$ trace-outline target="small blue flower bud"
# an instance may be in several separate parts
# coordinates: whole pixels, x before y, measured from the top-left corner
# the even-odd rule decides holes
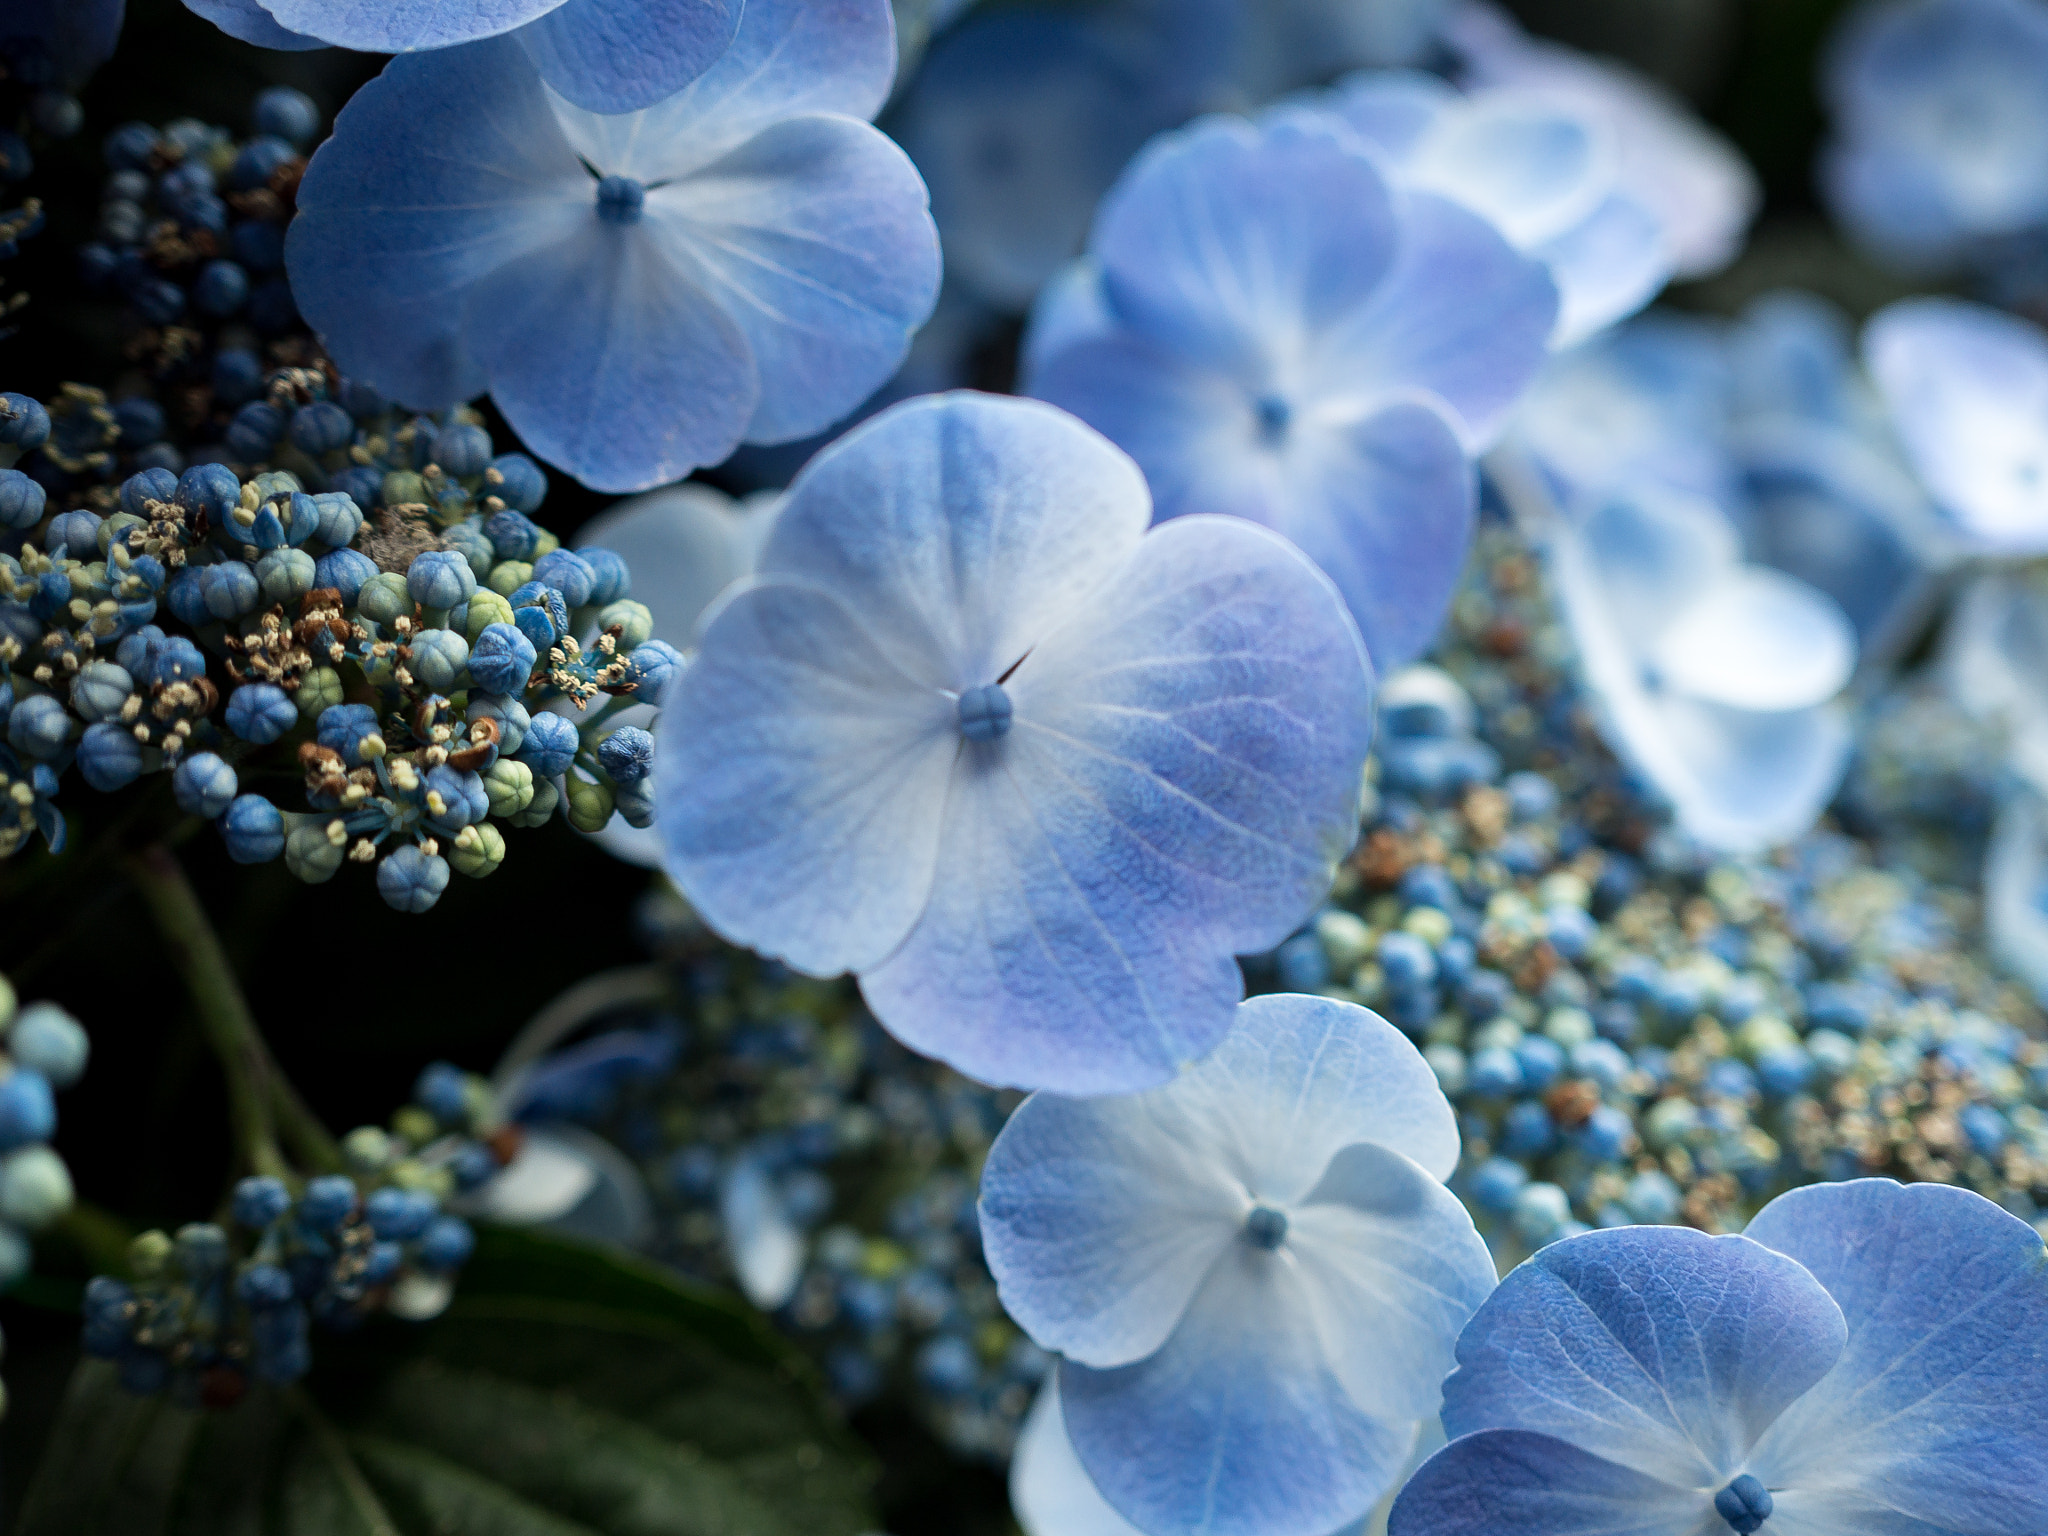
[[[331,1232],[350,1217],[357,1208],[357,1190],[352,1180],[342,1175],[326,1175],[309,1180],[298,1205],[299,1223],[311,1232],[323,1234]]]
[[[381,1241],[373,1244],[365,1260],[362,1278],[364,1284],[373,1287],[387,1284],[396,1277],[403,1265],[403,1250],[396,1242]]]
[[[61,513],[52,519],[44,535],[44,548],[53,557],[90,561],[98,557],[98,532],[101,520],[96,514],[82,509]]]
[[[275,86],[260,92],[254,105],[252,122],[257,132],[283,141],[303,150],[318,132],[321,121],[320,111],[311,98],[288,86]]]
[[[242,1179],[235,1186],[232,1199],[232,1216],[237,1225],[252,1231],[262,1231],[283,1217],[291,1209],[291,1198],[288,1190],[281,1180],[267,1176],[255,1176]]]
[[[410,669],[417,683],[434,692],[445,694],[457,689],[469,656],[469,646],[461,634],[449,629],[428,629],[414,636],[410,643],[411,658]]]
[[[214,527],[224,526],[240,500],[241,484],[231,469],[221,464],[194,465],[180,477],[174,499],[188,514],[203,513]]]
[[[593,571],[593,586],[587,602],[596,605],[606,605],[628,596],[630,591],[630,571],[624,559],[614,551],[599,547],[585,547],[575,552]]]
[[[180,1228],[175,1237],[175,1257],[179,1268],[192,1280],[205,1282],[225,1267],[229,1254],[226,1232],[216,1224],[194,1222]]]
[[[392,1187],[376,1190],[365,1202],[365,1215],[377,1238],[399,1242],[409,1241],[423,1234],[439,1212],[437,1203],[425,1192]]]
[[[652,767],[655,743],[651,733],[637,727],[627,726],[610,733],[598,747],[598,759],[605,772],[620,786],[635,785],[647,777]]]
[[[48,1141],[56,1127],[56,1107],[50,1083],[40,1072],[19,1068],[0,1081],[0,1151],[8,1151],[31,1143]]]
[[[334,402],[322,400],[300,407],[292,416],[288,429],[292,445],[310,456],[317,457],[346,448],[355,438],[355,423],[347,411]]]
[[[237,313],[247,301],[251,285],[247,271],[238,263],[224,258],[210,261],[201,270],[193,285],[193,301],[204,314],[220,318],[230,317]]]
[[[275,136],[260,133],[245,144],[236,155],[228,170],[228,184],[232,191],[251,191],[265,186],[276,172],[295,158],[295,152],[292,145]]]
[[[120,441],[131,448],[154,443],[163,437],[166,423],[163,409],[156,401],[146,396],[136,396],[117,402],[112,408]]]
[[[607,175],[599,181],[596,191],[597,216],[605,222],[624,225],[638,222],[644,213],[645,185],[634,178],[618,175]]]
[[[413,1098],[444,1127],[454,1127],[466,1123],[469,1110],[469,1097],[466,1074],[451,1063],[439,1060],[422,1069],[413,1091]]]
[[[73,596],[73,586],[69,573],[51,569],[36,579],[34,591],[29,600],[28,607],[33,618],[46,623],[53,622],[68,606]]]
[[[435,1219],[419,1242],[417,1261],[420,1268],[429,1273],[444,1273],[458,1268],[467,1261],[474,1249],[475,1238],[467,1223],[454,1216],[442,1216]]]
[[[674,647],[659,639],[651,639],[643,642],[629,653],[630,670],[628,679],[633,685],[632,696],[637,703],[658,704],[669,683],[682,665],[683,657]]]
[[[23,472],[11,468],[0,471],[0,527],[17,531],[30,529],[43,518],[47,504],[46,493],[42,485]]]
[[[42,446],[50,437],[51,423],[47,410],[39,401],[18,392],[0,393],[0,444],[26,452]]]
[[[489,804],[481,776],[473,771],[467,772],[443,764],[428,771],[425,780],[425,795],[430,819],[437,829],[451,834],[488,816]]]
[[[1244,1224],[1244,1236],[1253,1247],[1267,1251],[1277,1250],[1285,1240],[1289,1224],[1284,1213],[1272,1207],[1257,1205],[1248,1215]]]
[[[279,739],[297,723],[297,710],[289,695],[281,687],[268,683],[248,683],[237,687],[229,697],[224,715],[228,730],[241,739],[257,745],[267,745]]]
[[[178,482],[176,476],[166,469],[152,468],[131,476],[122,486],[120,496],[121,509],[134,516],[149,517],[149,502],[170,503],[175,496]]]
[[[254,400],[239,408],[231,419],[224,437],[225,446],[239,459],[249,463],[264,459],[284,436],[286,421],[282,411],[265,401]]]
[[[557,549],[541,557],[534,563],[533,574],[535,581],[559,592],[568,606],[573,609],[591,603],[597,576],[590,565],[579,555],[570,551]]]
[[[580,736],[575,724],[564,716],[545,711],[533,716],[520,751],[515,755],[529,766],[538,779],[552,779],[567,771],[580,745]]]
[[[230,348],[217,353],[211,373],[211,382],[216,398],[223,404],[236,405],[251,399],[261,390],[264,373],[260,360],[252,353],[245,350]]]
[[[262,601],[261,585],[253,568],[239,561],[231,560],[202,568],[200,588],[207,614],[223,621],[243,616],[255,611]]]
[[[482,526],[474,521],[467,521],[449,528],[444,535],[444,544],[448,551],[460,554],[468,565],[474,579],[481,581],[491,569],[495,558],[492,545]]]
[[[18,1066],[39,1072],[57,1089],[70,1088],[84,1073],[90,1050],[88,1037],[80,1023],[56,1004],[36,1003],[24,1008],[6,1037],[6,1048]]]
[[[114,722],[99,722],[86,727],[77,748],[76,765],[89,786],[103,793],[113,792],[140,778],[143,767],[142,745],[129,728]]]
[[[535,512],[545,500],[548,488],[546,473],[527,454],[511,453],[494,459],[486,472],[486,492],[497,495],[512,511],[528,514]],[[529,555],[505,556],[525,560]],[[490,478],[494,470],[497,479]]]
[[[355,606],[366,582],[380,573],[373,560],[357,550],[344,548],[334,550],[318,558],[315,564],[314,585],[336,589],[344,605]]]
[[[144,681],[153,686],[163,686],[204,676],[206,671],[205,656],[192,641],[182,636],[166,636],[152,641],[145,652],[141,675]]]
[[[210,622],[204,599],[204,568],[187,565],[172,573],[165,590],[165,601],[173,616],[189,626],[199,628]]]
[[[70,692],[71,708],[82,718],[90,722],[106,720],[118,713],[134,690],[134,680],[124,668],[113,662],[93,661],[83,666],[74,680]]]
[[[470,674],[477,686],[492,694],[517,695],[525,689],[537,658],[535,647],[514,625],[494,623],[485,627],[469,657]]]
[[[513,509],[492,514],[485,522],[484,531],[491,544],[495,558],[501,561],[526,561],[531,559],[539,539],[539,528],[524,514]]]
[[[18,752],[33,759],[44,760],[57,756],[69,740],[73,723],[72,718],[59,701],[51,695],[35,695],[17,702],[8,718],[7,737],[9,744]]]
[[[523,704],[515,698],[478,692],[471,695],[465,713],[465,720],[472,723],[484,718],[491,718],[498,725],[500,754],[509,757],[520,751],[531,724],[531,717]]]
[[[458,480],[467,480],[483,475],[491,463],[492,445],[488,433],[481,427],[467,423],[455,423],[438,432],[433,445],[433,460],[446,475]]]
[[[261,795],[250,793],[237,797],[217,822],[230,856],[237,863],[254,864],[272,861],[282,853],[287,838],[282,814],[273,803]]]
[[[1759,1480],[1751,1474],[1743,1473],[1715,1495],[1714,1505],[1717,1512],[1739,1536],[1751,1536],[1765,1524],[1774,1509],[1773,1497]]]
[[[349,767],[361,766],[365,761],[362,748],[365,741],[381,734],[375,710],[371,706],[358,704],[339,704],[323,710],[316,723],[316,737],[320,745],[336,752]]]
[[[515,624],[539,652],[551,648],[568,630],[568,610],[562,594],[542,582],[531,581],[516,589],[510,598]]]
[[[436,903],[448,884],[450,872],[447,862],[437,855],[427,855],[417,845],[408,843],[400,846],[382,860],[377,870],[377,885],[380,896],[395,910],[416,914],[426,912]]]
[[[654,779],[650,776],[634,784],[619,786],[614,797],[614,810],[629,826],[643,830],[653,825],[656,817],[657,805],[654,794]]]
[[[185,756],[173,772],[173,792],[179,807],[188,814],[211,820],[224,813],[238,794],[238,781],[235,769],[214,753],[202,752]]]
[[[487,1148],[477,1143],[468,1143],[456,1149],[447,1166],[454,1179],[457,1190],[463,1192],[474,1190],[494,1177],[498,1170],[498,1164]]]
[[[280,1266],[268,1262],[252,1264],[236,1280],[236,1296],[247,1306],[256,1311],[264,1311],[286,1306],[295,1300],[295,1289],[288,1273]]]
[[[466,559],[455,551],[426,551],[414,558],[406,573],[406,588],[411,599],[423,608],[448,610],[464,602],[475,592],[475,578]]]

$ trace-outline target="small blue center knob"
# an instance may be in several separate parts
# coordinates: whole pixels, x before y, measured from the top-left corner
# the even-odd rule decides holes
[[[958,701],[961,734],[969,741],[991,743],[1009,732],[1013,718],[1013,707],[1004,690],[998,683],[964,691]]]

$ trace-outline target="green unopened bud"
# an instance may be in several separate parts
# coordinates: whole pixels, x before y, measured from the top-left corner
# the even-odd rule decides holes
[[[340,826],[339,822],[308,821],[292,829],[287,838],[285,850],[286,867],[292,876],[307,884],[321,884],[332,878],[340,868],[346,856],[346,841],[337,844],[331,835],[330,826]]]
[[[357,611],[363,617],[381,626],[386,626],[401,615],[412,616],[414,605],[408,592],[404,576],[391,572],[379,572],[363,584],[357,599]]]
[[[344,702],[342,678],[334,668],[322,666],[315,668],[302,676],[295,700],[302,721],[312,722],[325,709]]]
[[[513,612],[510,604],[504,595],[486,588],[479,588],[469,600],[463,630],[466,638],[473,647],[484,628],[493,623],[513,623]]]
[[[377,1126],[362,1126],[348,1133],[342,1141],[342,1153],[352,1169],[365,1174],[376,1174],[392,1161],[393,1151],[390,1136]]]
[[[484,878],[497,869],[504,859],[506,847],[502,833],[488,822],[467,826],[450,842],[444,845],[444,852],[452,868],[469,878]]]
[[[535,780],[530,765],[501,756],[482,776],[491,816],[510,819],[517,816],[531,805],[535,796]]]
[[[435,692],[445,694],[455,690],[458,680],[464,676],[470,648],[462,636],[450,630],[430,629],[414,637],[411,647],[411,668],[413,676],[420,685]]]
[[[649,609],[642,603],[629,599],[620,599],[604,607],[598,617],[598,627],[602,632],[616,625],[622,628],[621,643],[623,649],[631,650],[649,639],[653,632],[653,618]]]
[[[69,1210],[74,1202],[73,1182],[61,1157],[45,1145],[30,1145],[0,1159],[0,1216],[30,1231],[41,1230]]]
[[[538,535],[533,552],[533,557],[536,561],[543,556],[560,548],[560,541],[557,535],[545,528],[538,529]]]
[[[535,827],[544,825],[555,815],[561,799],[553,782],[548,780],[537,780],[534,784],[533,798],[525,810],[507,818],[513,825],[523,827]]]
[[[406,1105],[394,1114],[392,1123],[394,1134],[413,1147],[424,1145],[436,1139],[439,1133],[437,1124],[430,1113],[419,1105]]]
[[[111,514],[102,521],[96,533],[99,551],[104,556],[112,556],[116,542],[125,543],[126,535],[134,528],[146,526],[146,519],[124,511]]]
[[[148,1281],[161,1277],[171,1262],[174,1252],[174,1245],[170,1235],[160,1230],[153,1229],[136,1236],[129,1245],[128,1260],[130,1269],[139,1280]]]
[[[12,1025],[18,1009],[18,996],[11,982],[4,976],[0,976],[0,1031],[4,1031]]]
[[[613,791],[609,783],[591,783],[572,771],[565,776],[569,803],[568,816],[571,826],[584,833],[596,833],[609,823],[614,809]]]
[[[306,551],[294,548],[285,548],[272,551],[259,558],[255,569],[258,580],[266,599],[278,603],[294,603],[311,591],[315,581],[316,562]]]
[[[520,587],[531,581],[533,566],[529,561],[506,560],[493,566],[488,575],[486,585],[493,591],[507,598]]]
[[[428,499],[425,482],[419,474],[411,471],[393,471],[385,475],[380,492],[382,505],[389,507],[425,504]]]

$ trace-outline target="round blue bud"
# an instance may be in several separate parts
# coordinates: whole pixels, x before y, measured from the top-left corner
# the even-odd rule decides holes
[[[42,446],[49,439],[51,423],[47,410],[39,401],[18,392],[0,393],[0,443],[26,452]]]
[[[142,680],[153,686],[165,686],[206,675],[205,656],[192,641],[182,636],[165,636],[152,641],[146,649],[141,670]]]
[[[1506,1098],[1521,1092],[1523,1080],[1520,1064],[1514,1052],[1503,1047],[1495,1046],[1478,1052],[1471,1058],[1468,1069],[1468,1087],[1470,1092],[1482,1098]]]
[[[260,134],[247,142],[239,151],[231,164],[228,174],[230,189],[238,191],[250,191],[264,186],[277,171],[295,158],[295,151],[292,145],[275,136]]]
[[[461,481],[484,475],[491,462],[492,444],[488,433],[479,426],[467,423],[454,423],[440,431],[433,443],[433,460],[446,475]]]
[[[431,820],[437,829],[452,834],[485,818],[489,810],[489,800],[480,775],[473,771],[461,771],[446,763],[430,769],[424,782]],[[433,809],[437,802],[441,809]]]
[[[214,259],[202,268],[193,286],[193,298],[197,307],[208,315],[224,318],[236,314],[247,301],[251,285],[247,272],[239,263],[226,259]]]
[[[249,1265],[236,1280],[236,1295],[245,1305],[256,1311],[265,1311],[286,1306],[295,1300],[295,1289],[288,1273],[276,1264],[264,1262]]]
[[[301,1225],[316,1233],[328,1233],[341,1225],[355,1212],[357,1205],[357,1190],[352,1180],[342,1175],[326,1175],[309,1180],[298,1204],[298,1215]]]
[[[224,621],[253,613],[262,601],[261,584],[253,568],[237,560],[229,560],[202,568],[200,589],[206,612],[214,618]]]
[[[389,400],[371,384],[360,380],[344,378],[337,388],[336,399],[357,421],[367,421],[386,415],[392,409]]]
[[[302,92],[286,86],[275,86],[262,91],[255,100],[252,116],[253,125],[258,133],[278,139],[301,149],[311,142],[320,127],[321,115],[313,100]]]
[[[89,1039],[79,1022],[53,1003],[36,1003],[24,1008],[6,1037],[6,1048],[18,1065],[42,1074],[55,1088],[69,1088],[84,1074],[90,1052]]]
[[[178,481],[176,475],[164,468],[150,468],[132,476],[123,484],[120,494],[121,509],[134,516],[149,517],[149,503],[171,503],[175,497]]]
[[[438,1203],[423,1191],[386,1188],[373,1192],[365,1202],[365,1215],[377,1238],[399,1242],[409,1241],[423,1234],[438,1213]]]
[[[539,651],[552,647],[568,630],[568,611],[561,594],[551,587],[536,581],[527,583],[516,589],[510,600],[513,609],[514,623]]]
[[[396,1242],[380,1241],[372,1245],[365,1259],[361,1278],[365,1285],[373,1287],[387,1284],[397,1276],[403,1265],[403,1251]]]
[[[347,448],[354,439],[355,423],[347,411],[334,402],[322,400],[300,407],[290,419],[289,434],[293,445],[309,455],[318,456]]]
[[[993,742],[1006,735],[1011,727],[1014,711],[1006,692],[998,683],[962,691],[956,703],[960,733],[966,740],[981,743]]]
[[[7,741],[18,752],[32,759],[45,760],[57,756],[68,742],[72,725],[72,717],[54,696],[38,694],[19,701],[8,716]]]
[[[1715,1495],[1714,1506],[1716,1511],[1738,1536],[1751,1536],[1766,1524],[1774,1508],[1774,1499],[1761,1481],[1751,1474],[1743,1473]]]
[[[466,1122],[469,1103],[466,1075],[453,1064],[444,1061],[432,1063],[422,1071],[414,1087],[413,1098],[444,1127],[456,1126]]]
[[[162,630],[154,624],[147,624],[122,639],[115,650],[115,663],[132,677],[146,676],[148,657],[152,646],[163,642],[165,638]]]
[[[1378,958],[1387,983],[1394,988],[1409,989],[1426,987],[1434,984],[1437,972],[1436,959],[1426,942],[1415,935],[1399,930],[1385,933],[1378,943]]]
[[[231,452],[244,461],[255,461],[266,457],[284,435],[286,424],[284,412],[265,401],[253,400],[239,408],[230,421],[224,439]]]
[[[466,1192],[477,1188],[491,1179],[498,1172],[498,1164],[488,1149],[479,1143],[471,1142],[458,1147],[447,1164],[458,1190]]]
[[[574,723],[562,715],[545,711],[533,716],[520,751],[514,755],[527,764],[538,778],[552,779],[568,770],[580,745],[580,735]]]
[[[426,912],[438,901],[450,878],[449,864],[440,856],[426,854],[417,845],[408,843],[397,848],[380,862],[377,873],[377,885],[380,896],[395,910],[415,914]]]
[[[627,726],[610,733],[598,747],[598,759],[605,772],[619,785],[633,785],[646,778],[652,768],[655,742],[650,732],[637,727]]]
[[[483,718],[490,718],[497,724],[499,735],[499,753],[509,757],[519,752],[531,723],[531,715],[519,700],[506,696],[494,696],[479,691],[471,694],[465,713],[466,721],[473,723]]]
[[[494,557],[499,560],[523,561],[530,559],[538,543],[540,530],[526,515],[515,510],[506,510],[491,515],[484,524],[484,532],[491,544]]]
[[[33,527],[44,515],[47,499],[43,486],[22,471],[11,469],[0,470],[0,526],[12,530],[25,530]]]
[[[232,233],[230,245],[234,258],[252,271],[260,273],[274,272],[282,266],[284,257],[284,230],[280,225],[266,221],[251,220],[237,225]]]
[[[431,691],[446,694],[456,688],[469,656],[469,648],[462,635],[451,629],[430,629],[415,635],[410,644],[411,657],[410,669],[417,682]]]
[[[286,839],[286,830],[282,814],[273,803],[261,795],[251,793],[238,796],[219,819],[218,824],[230,857],[237,863],[250,864],[264,863],[275,859],[282,853]]]
[[[291,1198],[288,1190],[281,1180],[268,1176],[254,1176],[242,1179],[235,1186],[232,1199],[232,1219],[240,1226],[253,1231],[261,1231],[282,1218],[291,1209]]]
[[[1515,1104],[1504,1118],[1500,1140],[1501,1150],[1511,1157],[1527,1159],[1546,1155],[1553,1147],[1556,1140],[1555,1122],[1547,1109],[1540,1101],[1524,1100]]]
[[[1629,1116],[1619,1108],[1604,1104],[1595,1108],[1576,1134],[1579,1145],[1589,1158],[1602,1163],[1618,1161],[1635,1142],[1635,1127]]]
[[[371,736],[380,734],[379,720],[373,707],[361,704],[332,705],[322,711],[316,722],[316,739],[320,745],[336,752],[349,767],[361,766],[364,760],[361,754],[362,743]]]
[[[424,552],[415,557],[408,568],[406,579],[408,596],[423,608],[447,610],[466,602],[476,589],[475,577],[466,559],[455,551],[437,550]]]
[[[188,626],[200,628],[210,621],[205,604],[204,568],[186,565],[173,572],[167,584],[164,597],[173,615]]]
[[[372,559],[358,550],[344,548],[333,550],[317,559],[315,566],[315,582],[317,586],[336,589],[345,606],[354,606],[364,584],[380,571]]]
[[[25,1145],[47,1141],[55,1133],[57,1117],[54,1096],[49,1081],[38,1072],[24,1068],[18,1068],[0,1082],[0,1151],[10,1151]]]
[[[142,745],[129,728],[114,722],[99,722],[86,727],[77,748],[76,765],[89,786],[103,793],[118,790],[140,778],[143,768]]]
[[[90,561],[98,556],[97,536],[101,520],[95,513],[81,509],[58,514],[50,523],[44,534],[45,550],[54,557]]]
[[[119,401],[112,408],[120,441],[132,447],[153,443],[162,438],[166,424],[163,409],[155,400],[145,396],[136,396]]]
[[[469,656],[470,674],[478,687],[491,694],[516,695],[525,689],[537,657],[534,645],[512,624],[495,622],[483,628]]]
[[[486,472],[487,490],[500,498],[512,511],[529,514],[537,510],[545,500],[548,484],[544,471],[526,454],[512,453],[494,458]]]
[[[1529,1173],[1522,1165],[1507,1158],[1496,1156],[1486,1159],[1473,1173],[1470,1185],[1470,1195],[1473,1202],[1484,1210],[1503,1215],[1512,1210],[1516,1197],[1529,1180]]]
[[[228,349],[217,353],[211,372],[211,383],[216,398],[224,405],[238,405],[255,397],[262,387],[264,373],[260,360],[252,353],[238,349]]]
[[[596,579],[595,570],[579,555],[570,551],[557,549],[541,557],[533,566],[533,580],[557,591],[570,608],[585,606],[592,600]]]
[[[683,658],[674,647],[658,639],[649,639],[632,650],[628,657],[630,668],[627,680],[633,684],[632,695],[636,702],[658,704],[666,688],[681,666]]]
[[[159,135],[151,125],[132,121],[113,130],[103,142],[103,156],[110,167],[117,170],[147,168],[156,150]]]
[[[586,547],[575,551],[593,571],[594,579],[590,603],[602,606],[627,597],[631,586],[630,571],[624,558],[612,550],[600,547]]]
[[[362,528],[364,517],[357,500],[345,491],[331,491],[311,497],[317,520],[313,532],[323,544],[335,549],[349,546]]]
[[[467,1261],[474,1249],[474,1236],[468,1225],[458,1217],[442,1216],[435,1219],[419,1241],[416,1262],[421,1269],[430,1273],[444,1273],[458,1268]]]
[[[248,683],[237,687],[229,697],[225,712],[225,723],[229,731],[239,738],[257,745],[267,745],[279,739],[297,723],[297,710],[290,696],[282,688],[270,683]]]
[[[227,466],[215,463],[192,466],[180,477],[174,499],[187,514],[202,513],[214,527],[224,526],[240,499],[241,482]]]
[[[1566,1052],[1557,1042],[1545,1036],[1537,1035],[1523,1038],[1515,1047],[1515,1055],[1522,1074],[1522,1092],[1541,1093],[1553,1084],[1562,1073],[1566,1060]]]

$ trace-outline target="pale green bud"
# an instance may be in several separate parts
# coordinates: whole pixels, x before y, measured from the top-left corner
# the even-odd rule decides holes
[[[614,809],[613,791],[609,783],[593,783],[572,772],[565,776],[569,802],[568,818],[573,828],[585,833],[596,833],[608,824]]]
[[[323,884],[337,873],[345,859],[347,844],[345,832],[337,842],[335,832],[342,827],[339,819],[328,822],[307,821],[297,826],[288,834],[285,850],[285,861],[290,875],[307,884]]]
[[[295,602],[313,589],[316,567],[313,557],[302,549],[284,548],[271,551],[260,558],[255,568],[259,583],[267,600],[279,603]]]
[[[466,639],[473,647],[485,627],[492,623],[513,623],[513,611],[506,597],[487,588],[479,588],[469,600],[463,630]]]
[[[322,666],[313,669],[302,676],[295,699],[302,721],[312,721],[327,708],[344,702],[343,682],[337,670]]]
[[[486,583],[489,589],[507,598],[520,587],[532,580],[532,563],[523,561],[509,560],[494,565],[489,572]]]
[[[482,878],[493,872],[504,861],[506,846],[502,833],[488,822],[467,826],[453,839],[442,847],[452,869],[470,878]]]
[[[533,803],[536,788],[534,776],[528,764],[500,756],[482,776],[491,815],[500,818],[515,818]]]
[[[600,631],[608,630],[616,624],[622,627],[621,644],[624,649],[631,650],[652,637],[653,619],[650,610],[642,603],[629,599],[620,599],[606,606],[599,614],[598,627]]]
[[[405,576],[391,572],[380,572],[364,583],[357,600],[357,611],[363,617],[381,626],[388,625],[399,616],[412,616],[415,607],[407,590]]]

